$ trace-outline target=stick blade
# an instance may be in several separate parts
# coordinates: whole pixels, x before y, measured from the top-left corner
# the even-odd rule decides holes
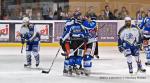
[[[50,72],[48,71],[42,71],[42,73],[48,74]]]

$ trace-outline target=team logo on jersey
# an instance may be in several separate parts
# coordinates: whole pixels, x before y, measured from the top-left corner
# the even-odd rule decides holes
[[[73,33],[80,33],[81,31],[81,30],[80,26],[72,26],[72,29]]]
[[[132,39],[133,38],[133,34],[131,33],[127,34],[126,35],[127,40],[128,39]]]

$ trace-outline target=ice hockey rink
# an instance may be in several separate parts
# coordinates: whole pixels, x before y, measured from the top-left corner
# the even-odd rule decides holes
[[[150,79],[150,67],[145,67],[147,66],[143,65],[147,70],[147,72],[145,73],[139,73],[131,75],[128,72],[128,67],[126,62],[126,58],[122,54],[118,52],[117,47],[99,47],[99,53],[100,59],[94,59],[93,62],[92,74],[88,77],[84,76],[75,76],[71,77],[63,76],[63,72],[62,74],[63,68],[63,63],[64,57],[60,55],[61,51],[59,54],[56,60],[50,73],[48,74],[44,74],[40,72],[44,69],[45,70],[47,70],[50,66],[52,61],[55,56],[58,49],[57,47],[41,47],[40,50],[41,65],[37,68],[35,66],[34,62],[34,58],[31,60],[33,61],[32,68],[30,69],[22,67],[25,62],[25,50],[23,54],[20,53],[21,47],[0,47],[0,83],[149,83]],[[145,57],[144,53],[141,53],[141,58],[143,64],[145,61]],[[135,60],[133,64],[134,66],[134,72],[136,72],[136,65]]]

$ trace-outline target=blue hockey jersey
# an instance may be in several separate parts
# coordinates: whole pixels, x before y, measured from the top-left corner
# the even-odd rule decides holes
[[[87,34],[88,34],[86,30],[87,29],[83,29],[85,28],[79,23],[74,23],[74,24],[67,26],[66,27],[66,31],[63,33],[62,38],[63,42],[64,41],[68,38],[70,37],[71,41],[73,39],[80,39],[87,38]]]
[[[21,38],[27,41],[27,44],[33,44],[33,45],[38,45],[40,41],[40,33],[37,30],[34,25],[31,24],[29,26],[26,27],[26,26],[23,26],[21,27],[21,31],[20,32],[21,32]],[[22,29],[24,29],[24,31],[22,31]],[[26,30],[25,29],[26,29]],[[24,31],[25,31],[25,32]]]
[[[150,17],[146,17],[146,18],[142,20],[141,24],[138,26],[142,29],[143,33],[143,36],[146,38],[150,38]]]

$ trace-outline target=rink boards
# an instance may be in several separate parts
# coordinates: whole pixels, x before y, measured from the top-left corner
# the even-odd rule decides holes
[[[65,25],[65,21],[63,20],[58,20],[40,20],[41,21],[34,20],[29,21],[34,24],[38,31],[40,32],[41,36],[41,46],[46,47],[57,47],[60,45],[56,42],[58,42],[60,37],[63,33],[63,30]],[[20,36],[20,30],[22,21],[20,20],[0,20],[0,47],[12,47],[23,46],[20,43],[20,39],[21,41],[19,34]],[[99,46],[117,46],[117,33],[119,29],[120,28],[124,25],[124,21],[122,20],[97,20],[97,24],[99,29],[98,32],[98,38]],[[132,21],[133,23],[135,22],[133,21]]]
[[[0,43],[0,47],[21,47],[23,45],[20,43]],[[40,46],[45,47],[59,47],[60,46],[57,42],[55,43],[41,43]],[[101,46],[117,46],[117,43],[115,42],[108,42],[110,43],[106,42],[99,42],[98,45]]]

